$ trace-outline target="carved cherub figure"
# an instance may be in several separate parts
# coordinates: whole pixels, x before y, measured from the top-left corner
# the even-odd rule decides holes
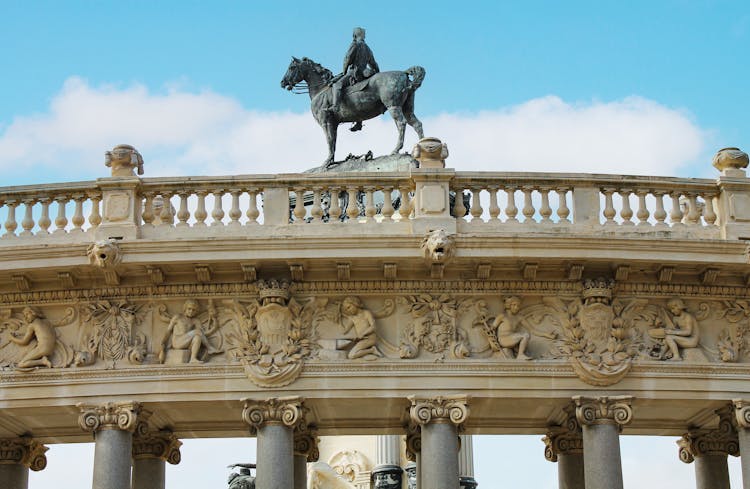
[[[664,316],[665,323],[656,328],[649,331],[649,335],[656,339],[662,339],[671,353],[671,360],[676,361],[682,360],[680,353],[680,348],[696,348],[699,343],[699,328],[698,323],[694,315],[688,312],[685,303],[678,297],[667,302],[667,308],[673,317]]]
[[[18,368],[28,368],[40,366],[45,366],[52,369],[52,363],[49,358],[55,351],[57,340],[57,335],[55,329],[46,319],[43,313],[37,309],[32,307],[25,307],[22,312],[24,320],[26,324],[26,333],[21,339],[11,335],[9,339],[14,343],[21,346],[28,346],[32,341],[36,340],[36,344],[25,352],[22,358],[18,363]]]
[[[209,355],[216,352],[207,337],[215,333],[218,327],[214,319],[209,319],[210,327],[204,333],[202,321],[196,317],[200,309],[198,302],[192,299],[187,299],[183,306],[183,312],[174,315],[171,319],[166,333],[161,343],[161,349],[159,355],[159,359],[162,364],[165,360],[167,348],[190,350],[190,363],[204,363],[199,357],[200,349],[204,347]]]
[[[342,315],[344,320],[342,325],[346,334],[353,329],[356,336],[353,340],[354,345],[352,346],[347,355],[349,359],[355,359],[359,358],[372,359],[382,357],[382,353],[378,349],[376,345],[377,339],[374,317],[372,313],[366,309],[361,301],[358,297],[350,296],[342,300],[341,309]]]
[[[518,316],[520,309],[521,301],[518,297],[512,296],[504,300],[504,312],[501,312],[494,320],[492,324],[492,329],[496,331],[497,340],[500,347],[510,349],[517,349],[516,359],[521,360],[529,360],[532,358],[527,356],[525,352],[531,335],[525,331],[519,331],[519,327],[522,322],[522,318]]]

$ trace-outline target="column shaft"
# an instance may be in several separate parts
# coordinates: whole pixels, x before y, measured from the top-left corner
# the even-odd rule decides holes
[[[132,432],[118,429],[104,429],[97,432],[95,436],[95,450],[93,476],[92,489],[131,489]]]
[[[586,489],[623,489],[623,485],[619,439],[619,428],[615,423],[610,424],[601,424],[583,425],[584,464]]]
[[[400,465],[401,461],[400,457],[401,447],[401,437],[398,435],[377,435],[377,465]]]
[[[294,454],[294,489],[307,489],[307,455]]]
[[[695,457],[696,489],[730,489],[730,485],[727,458],[727,454],[707,454]]]
[[[742,471],[743,489],[750,489],[750,429],[739,427],[737,430],[739,439],[741,463]]]
[[[0,464],[0,488],[7,489],[28,489],[28,475],[29,469],[25,466],[19,463],[20,464]]]
[[[269,423],[258,428],[257,441],[257,468],[256,489],[294,489],[293,435],[292,428],[281,424]]]
[[[458,444],[458,438],[455,425],[448,422],[433,422],[422,425],[422,438],[421,467],[419,471],[421,478],[421,488],[430,489],[459,489]]]
[[[566,452],[568,453],[561,453],[557,455],[559,489],[585,489],[584,457],[582,453]]]
[[[165,489],[165,460],[158,458],[143,458],[141,459],[134,459],[133,463],[132,478],[132,489]]]

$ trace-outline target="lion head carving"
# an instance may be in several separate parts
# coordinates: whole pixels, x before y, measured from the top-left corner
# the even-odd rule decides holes
[[[91,264],[99,268],[113,268],[121,262],[122,258],[122,254],[119,246],[117,242],[113,240],[102,240],[94,243],[87,248],[87,255]]]
[[[448,234],[444,229],[438,229],[428,232],[422,241],[421,246],[424,257],[429,261],[433,263],[446,263],[455,255],[455,240],[453,236]]]

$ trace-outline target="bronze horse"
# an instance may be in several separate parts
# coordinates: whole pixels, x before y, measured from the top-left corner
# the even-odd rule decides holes
[[[333,77],[332,72],[308,58],[293,58],[281,82],[281,87],[290,90],[304,81],[311,100],[311,112],[326,134],[329,153],[324,165],[331,166],[334,162],[338,125],[343,122],[355,122],[371,119],[389,111],[397,126],[399,133],[398,143],[391,154],[397,154],[403,147],[406,123],[411,125],[421,140],[424,136],[421,123],[414,113],[414,93],[420,87],[425,75],[423,67],[415,66],[403,71],[395,71],[379,72],[368,78],[345,89],[339,109],[333,112],[332,90],[330,84]]]

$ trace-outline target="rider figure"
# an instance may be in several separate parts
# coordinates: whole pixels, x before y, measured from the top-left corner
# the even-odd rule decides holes
[[[379,72],[379,68],[371,50],[365,42],[365,29],[358,27],[353,29],[353,40],[344,58],[343,67],[343,74],[332,84],[333,98],[333,103],[329,110],[332,114],[338,113],[340,106],[343,89],[359,82]],[[357,131],[362,129],[362,121],[356,121],[350,129],[352,131]]]

